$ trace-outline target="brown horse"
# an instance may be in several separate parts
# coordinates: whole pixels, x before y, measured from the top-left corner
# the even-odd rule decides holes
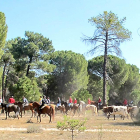
[[[33,118],[33,114],[34,112],[32,103],[26,104],[28,105],[23,105],[23,102],[16,101],[14,104],[19,106],[20,108],[20,113],[22,118],[22,111],[24,111],[24,116],[25,114],[25,110],[31,110],[32,114],[31,118],[32,116]]]
[[[102,105],[98,105],[98,102],[95,101],[91,101],[91,105],[95,105],[97,108],[97,113],[99,109],[103,109],[104,106],[107,106],[107,104],[103,105],[102,103]]]
[[[91,105],[95,105],[97,108],[97,112],[99,108],[98,104],[99,103],[95,101],[91,101]]]
[[[60,112],[64,114],[66,112],[65,107],[66,106],[62,105],[57,107],[56,105],[55,108],[56,113],[58,111],[62,111]]]
[[[32,114],[31,118],[32,116],[33,118],[34,111],[33,107],[33,103],[28,103],[26,106],[25,104],[23,108],[24,114],[25,116],[25,111],[30,110],[31,110]]]
[[[75,115],[75,114],[77,110],[77,112],[80,116],[80,104],[73,104],[72,108],[71,106],[71,111],[73,111],[73,115]]]
[[[33,109],[37,109],[36,110],[38,114],[37,119],[38,122],[38,116],[40,119],[40,123],[41,121],[41,114],[49,114],[47,115],[51,117],[50,118],[49,122],[51,122],[51,118],[52,116],[54,121],[54,114],[55,110],[54,109],[51,105],[49,106],[50,105],[44,106],[39,110],[39,108],[40,104],[37,102],[33,102]]]
[[[14,111],[17,118],[19,119],[20,107],[17,105],[12,104],[7,107],[6,105],[8,104],[2,103],[1,104],[2,108],[2,112],[4,112],[5,109],[6,115],[6,120],[7,118],[7,114],[10,118],[9,113]]]

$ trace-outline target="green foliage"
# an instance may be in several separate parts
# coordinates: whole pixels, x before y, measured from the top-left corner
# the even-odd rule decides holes
[[[57,124],[57,128],[63,130],[71,131],[72,133],[72,140],[74,135],[73,134],[74,130],[78,130],[78,132],[79,132],[83,131],[87,128],[84,126],[86,122],[86,119],[83,121],[78,120],[74,119],[70,119],[70,117],[66,116],[64,116],[64,120],[62,122],[58,121]]]
[[[73,99],[76,98],[77,100],[77,102],[84,101],[86,104],[87,102],[89,97],[92,101],[93,98],[91,94],[88,93],[90,92],[85,89],[81,89],[72,93],[72,97]]]
[[[134,105],[138,105],[137,104],[140,100],[140,90],[139,89],[135,89],[135,90],[131,92],[130,97],[129,96],[130,100],[132,100],[134,104]]]
[[[132,92],[139,90],[140,90],[139,86],[140,84],[140,80],[139,69],[134,65],[127,64],[128,68],[128,77],[124,84],[123,83],[119,89],[119,94],[122,100],[124,98],[130,99],[132,98],[131,93],[135,94]]]
[[[16,94],[15,92],[14,96],[17,101],[22,101],[22,96],[24,96],[30,101],[38,101],[39,95],[40,97],[39,89],[38,87],[35,79],[31,79],[31,81],[28,77],[24,76],[23,78],[19,78],[19,79],[17,83],[17,85],[16,83],[14,87],[16,91]]]
[[[40,72],[34,71],[39,75],[45,74],[43,73],[46,72],[51,72],[54,70],[55,66],[49,64],[50,55],[54,52],[54,49],[52,45],[52,41],[51,41],[47,38],[42,36],[41,34],[27,31],[25,33],[25,38],[22,38],[18,37],[14,39],[9,41],[9,43],[7,43],[7,46],[9,50],[13,55],[16,60],[15,64],[15,68],[17,72],[22,72],[26,73],[26,77],[27,75],[28,77],[32,70],[37,70]],[[33,76],[31,73],[30,77]]]
[[[7,35],[7,31],[8,27],[7,28],[6,21],[5,14],[1,12],[0,13],[0,59],[3,53],[2,48],[4,47]]]
[[[65,96],[66,98],[68,97],[76,90],[78,90],[82,88],[86,88],[87,86],[88,80],[87,65],[87,61],[86,61],[84,56],[80,54],[75,53],[71,51],[56,51],[53,55],[51,60],[51,64],[56,65],[56,69],[52,72],[52,75],[48,77],[48,83],[47,83],[49,91],[54,92],[50,94],[53,94],[57,93],[59,97],[60,96],[62,95]],[[49,83],[53,83],[53,86],[49,86],[52,85]]]

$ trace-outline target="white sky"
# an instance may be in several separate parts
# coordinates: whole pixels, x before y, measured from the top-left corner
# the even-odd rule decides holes
[[[6,21],[8,28],[7,40],[18,37],[24,37],[25,31],[31,31],[35,32],[40,33],[45,37],[49,38],[51,40],[56,51],[59,50],[71,50],[77,53],[84,54],[91,49],[91,46],[88,46],[80,40],[84,33],[86,36],[92,36],[95,28],[88,23],[88,19],[89,19],[103,13],[103,11],[111,11],[119,16],[119,20],[126,16],[125,28],[132,32],[132,40],[124,43],[120,46],[123,56],[125,59],[127,64],[131,64],[135,65],[140,69],[140,56],[139,54],[140,50],[139,45],[140,47],[140,37],[138,34],[138,30],[140,27],[140,0],[97,0],[99,1],[91,0],[1,0],[0,5],[0,11],[4,13],[6,17]],[[87,60],[89,58],[86,56]],[[91,56],[94,57],[96,56]]]

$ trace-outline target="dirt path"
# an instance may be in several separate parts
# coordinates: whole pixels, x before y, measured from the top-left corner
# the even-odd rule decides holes
[[[115,129],[110,129],[112,130],[108,129],[88,129],[84,131],[87,132],[100,132],[98,131],[107,132],[140,132],[140,130],[131,130],[125,129],[127,130]],[[6,131],[4,130],[9,131],[27,131],[27,128],[15,128],[7,127],[5,128],[0,128],[0,131]],[[56,128],[41,128],[42,130],[47,131],[61,131]]]

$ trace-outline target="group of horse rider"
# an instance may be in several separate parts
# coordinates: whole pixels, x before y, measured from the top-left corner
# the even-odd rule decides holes
[[[8,101],[8,104],[6,106],[7,110],[9,106],[14,104],[15,102],[15,100],[13,96],[11,96]],[[23,96],[23,107],[28,104],[28,100]],[[1,102],[2,104],[2,101]]]
[[[77,104],[77,99],[75,97],[74,101],[73,101],[71,96],[70,95],[68,102],[67,101],[68,105],[69,106],[73,106],[73,104]],[[56,107],[61,106],[61,100],[59,96],[58,99]]]
[[[39,103],[40,104],[39,111],[45,104],[50,105],[50,98],[48,96],[47,99],[45,95],[44,94],[42,99],[42,96],[40,96]]]

